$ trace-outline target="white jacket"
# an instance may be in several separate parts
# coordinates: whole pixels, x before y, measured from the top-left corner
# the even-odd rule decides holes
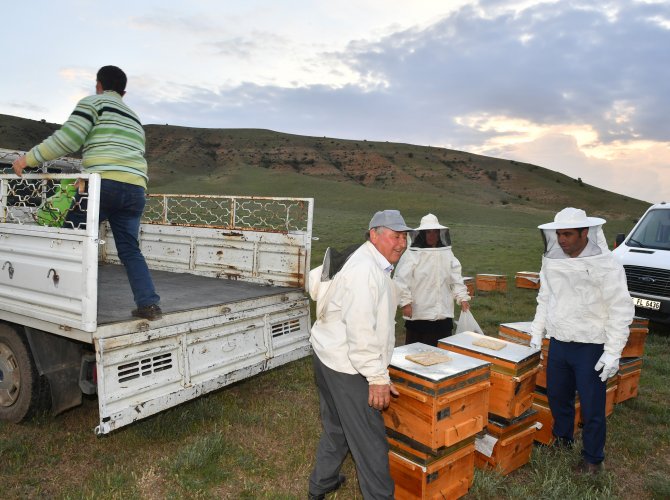
[[[547,251],[543,257],[540,275],[540,289],[538,294],[536,314],[531,326],[531,334],[543,334],[546,330],[546,336],[560,341],[604,344],[605,352],[619,358],[629,334],[629,327],[634,317],[634,306],[628,290],[624,269],[607,248],[601,226],[591,228],[589,235],[590,243],[597,243],[602,253],[586,257],[566,258],[561,249],[556,247],[555,230],[544,230]]]
[[[403,255],[398,263],[394,277],[394,282],[398,288],[399,294],[399,305],[402,307],[408,304],[412,303],[412,317],[404,319],[419,320],[436,320],[454,317],[454,298],[458,303],[471,300],[463,281],[461,264],[452,251],[450,246],[437,248],[424,248],[410,247]]]
[[[310,294],[317,302],[317,319],[312,327],[310,341],[315,353],[324,364],[335,371],[351,374],[359,373],[367,379],[370,384],[390,384],[388,368],[395,344],[395,315],[397,307],[397,296],[389,274],[383,270],[380,264],[382,257],[371,242],[366,242],[352,254],[343,267],[331,281],[321,282],[321,266],[310,272]]]

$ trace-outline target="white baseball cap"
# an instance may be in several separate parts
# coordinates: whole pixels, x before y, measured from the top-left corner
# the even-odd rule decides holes
[[[394,231],[401,232],[412,230],[406,225],[402,216],[398,210],[385,210],[376,212],[369,223],[369,230],[378,227],[386,227]]]

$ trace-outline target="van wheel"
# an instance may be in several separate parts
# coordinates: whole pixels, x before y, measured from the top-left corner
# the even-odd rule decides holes
[[[50,407],[50,396],[47,378],[39,375],[34,362],[26,339],[13,328],[6,324],[0,324],[0,420],[18,423]]]

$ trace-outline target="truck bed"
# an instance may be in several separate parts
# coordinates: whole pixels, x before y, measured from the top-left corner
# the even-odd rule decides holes
[[[164,314],[174,313],[221,305],[295,291],[295,288],[270,286],[230,279],[207,277],[184,273],[150,270],[157,293],[161,296],[160,305]],[[99,288],[98,293],[98,326],[137,319],[130,315],[135,306],[124,266],[112,264],[101,264],[98,269]]]

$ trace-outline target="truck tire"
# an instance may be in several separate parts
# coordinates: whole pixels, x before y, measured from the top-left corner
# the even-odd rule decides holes
[[[48,409],[50,405],[50,392],[46,377],[39,375],[26,339],[8,324],[0,323],[0,420],[18,423]]]

